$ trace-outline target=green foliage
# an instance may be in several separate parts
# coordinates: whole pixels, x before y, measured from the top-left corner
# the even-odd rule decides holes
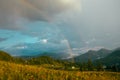
[[[111,53],[111,54],[104,58],[99,60],[100,61],[104,64],[111,65],[118,63],[120,64],[120,50],[116,50]]]
[[[113,71],[119,71],[120,73],[120,49],[116,49],[118,50],[113,51],[111,54],[104,58],[100,59],[96,61],[97,63],[100,62],[104,65],[108,66],[107,67],[106,70]]]
[[[96,64],[98,65],[96,67],[97,71],[103,71],[104,69],[103,65],[99,60]]]
[[[41,56],[36,58],[32,58],[28,60],[27,59],[28,64],[36,65],[45,64],[54,64],[55,62],[55,60],[50,57],[46,56]]]
[[[89,58],[87,64],[88,71],[93,71],[94,70],[94,66],[91,60]]]
[[[95,69],[95,67],[90,59],[89,58],[88,62],[84,62],[79,64],[80,70],[81,71],[94,71]]]
[[[13,57],[12,57],[7,53],[3,51],[0,51],[0,60],[7,61],[13,61]]]

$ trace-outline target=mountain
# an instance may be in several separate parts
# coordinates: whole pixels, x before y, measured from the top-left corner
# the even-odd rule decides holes
[[[65,52],[66,53],[65,51],[67,48],[63,46],[59,45],[59,46],[48,44],[52,46],[43,45],[42,43],[20,43],[22,44],[18,44],[9,48],[1,49],[8,52],[9,53],[11,54],[9,55],[16,56],[34,56],[45,53],[45,52],[52,53],[60,53],[60,54]],[[42,45],[44,46],[41,46]]]
[[[63,52],[59,52],[55,53],[51,52],[52,53],[48,52],[44,52],[46,53],[43,53],[36,56],[47,56],[51,57],[55,59],[64,59],[69,57],[70,55],[70,54]]]
[[[75,62],[85,62],[89,60],[87,59],[91,59],[92,61],[103,58],[109,55],[112,51],[110,50],[105,49],[101,49],[97,51],[91,50],[90,50],[87,52],[79,56],[75,57],[74,58]]]
[[[120,47],[119,47],[114,50],[120,50]]]
[[[32,54],[28,55],[23,55],[13,56],[17,58],[27,59],[34,58],[42,56],[48,56],[55,59],[66,59],[70,57],[70,54],[65,51],[56,51],[54,52],[51,51],[47,52],[39,52],[39,54],[30,55]],[[34,53],[34,52],[33,51],[33,53]]]
[[[104,64],[108,65],[119,64],[120,66],[120,48],[118,49],[117,49],[107,56],[101,59],[98,60]]]
[[[13,59],[13,57],[6,52],[2,51],[0,51],[0,60],[7,61],[12,61]]]

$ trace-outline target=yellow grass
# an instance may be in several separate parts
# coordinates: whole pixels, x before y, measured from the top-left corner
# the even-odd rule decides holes
[[[24,65],[12,63],[0,61],[0,80],[120,80],[120,73],[108,72],[87,72],[71,71],[67,71],[55,70],[47,69],[43,67],[39,66],[40,67],[36,66]]]

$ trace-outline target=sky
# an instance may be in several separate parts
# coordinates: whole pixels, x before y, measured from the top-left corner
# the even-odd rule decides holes
[[[76,53],[81,53],[87,51],[91,49],[96,50],[101,48],[114,49],[118,47],[120,47],[120,12],[120,1],[118,0],[0,0],[0,49],[8,52],[13,55],[33,55],[45,52],[53,52],[66,53],[70,51],[69,49],[71,49]]]

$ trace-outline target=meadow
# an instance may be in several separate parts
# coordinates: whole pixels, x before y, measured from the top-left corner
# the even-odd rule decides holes
[[[84,70],[83,72],[77,71],[71,71],[57,70],[45,68],[44,66],[40,65],[41,66],[33,65],[35,66],[31,65],[27,65],[12,63],[10,62],[0,61],[0,80],[120,80],[120,73],[116,72],[108,72],[102,71],[104,72],[90,71],[92,72],[88,71],[85,72]]]

